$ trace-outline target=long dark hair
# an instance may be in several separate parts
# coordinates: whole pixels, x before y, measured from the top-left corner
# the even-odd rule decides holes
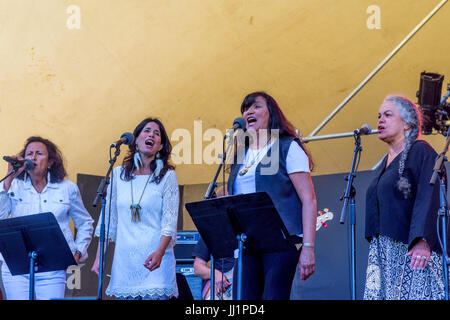
[[[254,92],[247,95],[244,99],[241,105],[241,113],[243,114],[255,101],[258,96],[263,97],[265,100],[270,114],[269,119],[268,129],[279,129],[279,138],[289,136],[293,137],[297,137],[296,131],[294,126],[290,123],[284,115],[274,98],[265,92],[261,91],[259,92]]]
[[[59,149],[54,143],[47,139],[45,139],[39,136],[32,136],[27,139],[24,145],[24,147],[19,153],[21,157],[25,158],[25,153],[27,148],[29,144],[36,142],[43,143],[46,147],[48,154],[49,162],[53,160],[53,163],[48,171],[50,174],[50,183],[57,183],[63,181],[67,174],[67,173],[64,167],[64,163],[61,151]],[[23,181],[25,178],[25,170],[17,177]]]
[[[137,151],[136,150],[136,139],[144,128],[148,123],[153,122],[157,124],[159,128],[161,135],[161,141],[162,149],[159,151],[160,159],[163,160],[164,166],[159,175],[155,177],[155,181],[158,185],[168,170],[173,170],[175,167],[169,163],[169,159],[171,154],[172,148],[169,138],[165,129],[162,123],[159,119],[149,117],[140,122],[133,132],[135,139],[133,143],[129,145],[129,150],[127,156],[124,158],[122,166],[123,168],[121,175],[122,180],[129,181],[133,178],[133,172],[135,168],[134,161],[134,155]],[[156,168],[156,156],[155,159],[151,161],[150,165],[150,169],[153,173]]]
[[[297,138],[300,142],[301,140],[300,136],[296,132],[295,128],[290,121],[286,118],[278,104],[275,99],[264,91],[258,91],[249,94],[245,97],[241,105],[241,109],[240,110],[242,114],[254,103],[257,97],[261,97],[265,99],[269,112],[269,117],[268,130],[279,129],[279,138],[286,137],[290,137]],[[304,150],[308,157],[310,170],[312,171],[314,167],[314,163],[309,152],[305,147],[303,143],[301,143]]]

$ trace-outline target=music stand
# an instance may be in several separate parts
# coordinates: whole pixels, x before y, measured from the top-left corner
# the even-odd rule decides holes
[[[13,276],[25,274],[30,274],[30,286],[29,299],[33,301],[35,292],[35,273],[60,270],[64,270],[71,265],[76,265],[76,262],[55,217],[52,213],[49,212],[14,218],[6,219],[0,221],[0,249],[5,261]]]
[[[270,197],[265,191],[247,194],[235,195],[189,203],[185,205],[200,234],[214,257],[219,258],[232,257],[235,249],[239,247],[238,267],[237,300],[241,300],[242,290],[242,255],[245,243],[247,249],[252,252],[262,254],[295,248],[294,244],[289,239],[289,234]]]

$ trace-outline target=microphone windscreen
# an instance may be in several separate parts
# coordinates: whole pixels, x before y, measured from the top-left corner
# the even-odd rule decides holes
[[[245,118],[240,117],[238,118],[236,118],[233,123],[233,128],[238,129],[245,129],[246,127],[246,123],[244,119]]]
[[[129,132],[126,132],[122,134],[121,139],[124,138],[125,138],[125,142],[124,140],[123,144],[128,145],[132,144],[134,141],[134,136],[133,134]]]
[[[32,170],[34,168],[34,164],[31,160],[27,159],[25,161],[26,167],[25,165],[25,170],[28,171]]]
[[[372,130],[369,124],[363,124],[361,128],[361,133],[365,134],[369,134]]]

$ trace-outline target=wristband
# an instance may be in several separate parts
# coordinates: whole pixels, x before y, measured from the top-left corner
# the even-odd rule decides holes
[[[309,243],[306,242],[302,243],[303,247],[309,247],[314,248],[314,244],[313,243]]]

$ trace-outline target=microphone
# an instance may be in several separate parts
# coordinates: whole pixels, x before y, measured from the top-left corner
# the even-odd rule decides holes
[[[111,147],[116,147],[116,148],[123,144],[128,145],[132,144],[134,141],[134,136],[133,134],[129,132],[126,132],[121,135],[120,139],[115,142],[111,144]]]
[[[245,130],[246,126],[246,123],[244,119],[245,118],[239,117],[233,121],[233,125],[232,129],[234,130],[241,129]]]
[[[359,128],[354,130],[354,134],[359,135],[366,135],[370,133],[371,133],[372,129],[371,129],[370,125],[366,124],[364,124]]]
[[[233,121],[233,125],[232,128],[227,130],[226,137],[229,137],[233,135],[234,131],[235,131],[238,129],[243,129],[245,132],[246,128],[246,123],[244,119],[245,118],[239,117]]]
[[[16,169],[21,168],[25,162],[26,165],[25,170],[27,170],[28,171],[33,169],[34,168],[34,164],[31,160],[27,159],[23,160],[14,159],[14,158],[8,156],[4,156],[3,159],[4,160],[9,163],[11,163],[15,170]]]

